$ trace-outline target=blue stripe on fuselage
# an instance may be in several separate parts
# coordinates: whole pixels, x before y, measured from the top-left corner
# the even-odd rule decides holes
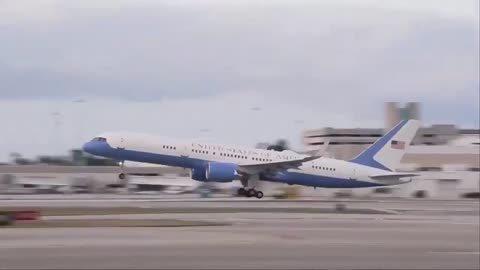
[[[308,174],[297,172],[285,172],[270,176],[266,176],[262,175],[260,179],[266,181],[274,182],[285,183],[293,185],[301,185],[314,187],[333,188],[353,188],[370,187],[381,186],[381,184],[374,183],[349,179],[332,177],[317,175]]]
[[[118,160],[126,160],[140,162],[195,169],[204,169],[209,161],[200,159],[192,158],[185,156],[175,156],[153,153],[130,150],[120,148],[114,149],[106,142],[91,141],[84,145],[84,151],[91,154],[110,158]],[[340,178],[339,178],[314,175],[296,172],[288,172],[279,173],[272,176],[261,176],[261,180],[273,182],[301,185],[314,187],[337,188],[354,188],[365,187],[382,186],[374,183]]]

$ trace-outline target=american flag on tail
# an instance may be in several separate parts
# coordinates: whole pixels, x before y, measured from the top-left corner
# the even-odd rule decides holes
[[[405,149],[405,142],[403,141],[392,140],[391,143],[391,147],[395,149],[401,149],[401,150]]]

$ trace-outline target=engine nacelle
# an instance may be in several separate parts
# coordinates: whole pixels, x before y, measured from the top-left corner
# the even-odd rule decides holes
[[[204,182],[207,181],[205,169],[192,169],[191,172],[191,177],[193,180],[200,181]]]
[[[207,181],[216,182],[230,182],[236,179],[237,175],[237,166],[236,164],[228,163],[210,162],[207,166],[205,173],[205,178],[206,176]]]

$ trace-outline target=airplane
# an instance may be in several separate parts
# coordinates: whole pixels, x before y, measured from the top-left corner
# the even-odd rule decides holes
[[[237,190],[239,196],[262,198],[265,194],[260,190],[256,190],[255,185],[259,181],[267,181],[292,185],[299,185],[317,188],[354,188],[377,187],[409,183],[416,174],[409,173],[395,172],[395,168],[399,165],[402,158],[418,130],[420,124],[418,120],[403,120],[356,157],[350,160],[339,160],[325,157],[321,154],[307,155],[287,150],[282,152],[212,143],[208,143],[149,135],[138,133],[102,133],[83,145],[83,150],[90,154],[114,159],[122,161],[134,161],[180,167],[190,169],[192,179],[203,182],[215,182],[224,183],[240,180],[242,187]],[[124,179],[123,167],[119,178]]]

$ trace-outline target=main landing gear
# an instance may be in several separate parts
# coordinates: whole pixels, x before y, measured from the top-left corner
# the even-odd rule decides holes
[[[259,199],[263,198],[264,195],[262,191],[258,191],[253,188],[248,188],[250,180],[248,179],[251,177],[247,176],[243,176],[240,180],[241,183],[243,187],[238,189],[237,194],[239,195],[237,196],[251,197],[255,197]]]
[[[238,195],[240,196],[251,197],[255,197],[259,199],[263,198],[264,195],[262,191],[258,191],[252,188],[251,189],[239,188],[237,192]]]

